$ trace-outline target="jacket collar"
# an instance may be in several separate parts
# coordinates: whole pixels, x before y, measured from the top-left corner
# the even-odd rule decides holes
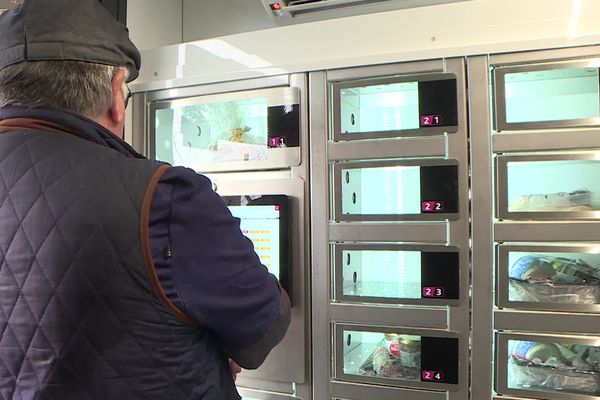
[[[0,107],[0,130],[4,132],[9,131],[13,131],[25,129],[29,130],[58,132],[75,135],[105,147],[108,147],[122,154],[132,158],[146,158],[138,153],[128,144],[94,121],[78,114],[63,109],[53,108],[30,108],[14,106]]]

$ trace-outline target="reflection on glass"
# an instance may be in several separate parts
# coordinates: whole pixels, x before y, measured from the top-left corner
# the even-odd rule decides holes
[[[419,101],[418,82],[406,82],[381,85],[368,86],[342,89],[340,94],[341,108],[341,129],[342,133],[375,132],[414,129],[419,129]]]
[[[421,336],[405,335],[394,333],[386,333],[351,331],[344,330],[343,334],[344,344],[344,365],[343,369],[345,374],[390,378],[416,381],[420,381],[421,355]]]
[[[508,259],[509,289],[509,301],[517,301],[547,303],[578,304],[596,304],[600,302],[600,254],[576,253],[538,252],[534,253],[524,252],[509,252]]]
[[[508,340],[508,369],[507,373],[508,387],[512,389],[526,389],[530,390],[580,394],[600,394],[599,378],[600,348],[591,346],[576,344],[533,341]]]
[[[387,215],[420,214],[421,210],[420,175],[420,166],[396,166],[390,167],[341,169],[342,195],[342,213],[357,215]]]
[[[520,162],[508,162],[507,168],[508,190],[508,212],[553,212],[586,211],[600,210],[600,182],[597,178],[600,174],[600,161],[594,160],[575,160],[571,161],[542,161]]]
[[[343,266],[343,295],[348,296],[358,296],[392,298],[415,299],[421,299],[421,251],[393,251],[371,250],[343,250],[342,254]]]
[[[265,151],[267,147],[267,98],[255,98],[240,100],[182,106],[157,110],[155,119],[156,131],[156,159],[192,167],[196,164],[201,163],[232,161],[261,160],[266,158]]]
[[[505,75],[506,123],[554,121],[573,120],[600,117],[598,68],[576,68],[574,69],[556,69],[552,70],[511,73]]]

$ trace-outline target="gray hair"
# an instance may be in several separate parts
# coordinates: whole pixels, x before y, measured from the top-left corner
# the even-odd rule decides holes
[[[23,62],[6,67],[0,71],[0,107],[11,105],[29,107],[50,107],[66,109],[93,119],[98,117],[110,107],[112,100],[112,78],[120,67],[75,61],[38,61],[34,62]]]

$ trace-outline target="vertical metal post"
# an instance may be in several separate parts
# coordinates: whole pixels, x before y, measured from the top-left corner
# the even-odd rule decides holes
[[[310,169],[311,183],[310,198],[311,220],[311,238],[312,248],[311,253],[312,321],[312,367],[313,399],[318,400],[329,399],[329,383],[331,375],[331,335],[328,312],[330,279],[329,266],[329,249],[327,229],[329,218],[329,214],[327,148],[328,144],[327,131],[327,84],[325,72],[316,72],[309,75],[309,110],[310,120],[309,124],[310,144]]]
[[[471,271],[472,289],[471,340],[471,399],[478,400],[491,399],[492,394],[493,346],[493,309],[494,305],[493,238],[492,230],[493,216],[492,182],[491,127],[488,62],[488,56],[477,56],[468,58],[467,70],[469,91],[470,143],[472,240]]]

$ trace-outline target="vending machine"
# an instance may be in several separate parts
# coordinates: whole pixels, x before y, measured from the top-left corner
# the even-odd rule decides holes
[[[599,47],[590,47],[549,51],[496,55],[469,59],[469,72],[476,98],[483,100],[487,96],[489,108],[472,121],[473,163],[481,172],[473,176],[473,188],[478,187],[478,201],[488,196],[490,207],[474,205],[473,222],[474,280],[493,276],[493,297],[474,287],[473,302],[480,305],[474,314],[474,347],[481,350],[476,365],[494,364],[492,393],[476,398],[512,399],[583,400],[600,399],[600,179],[600,100]],[[474,381],[486,381],[485,372],[474,369]],[[485,317],[484,307],[490,307],[489,319]],[[482,172],[487,164],[489,173]]]
[[[468,398],[469,360],[469,211],[465,68],[462,58],[324,71],[310,74],[311,189],[313,336],[313,398],[318,399],[355,400],[388,399],[455,400]]]
[[[277,400],[310,399],[310,295],[307,277],[309,248],[307,218],[308,158],[306,74],[290,75],[194,85],[175,89],[145,90],[145,86],[135,88],[138,93],[134,97],[134,146],[151,158],[192,169],[210,178],[214,189],[223,199],[234,216],[240,219],[240,229],[253,243],[262,263],[278,278],[290,297],[292,305],[292,321],[285,338],[270,354],[262,366],[256,370],[242,372],[237,379],[238,390],[246,399]],[[172,83],[163,82],[166,87]]]

